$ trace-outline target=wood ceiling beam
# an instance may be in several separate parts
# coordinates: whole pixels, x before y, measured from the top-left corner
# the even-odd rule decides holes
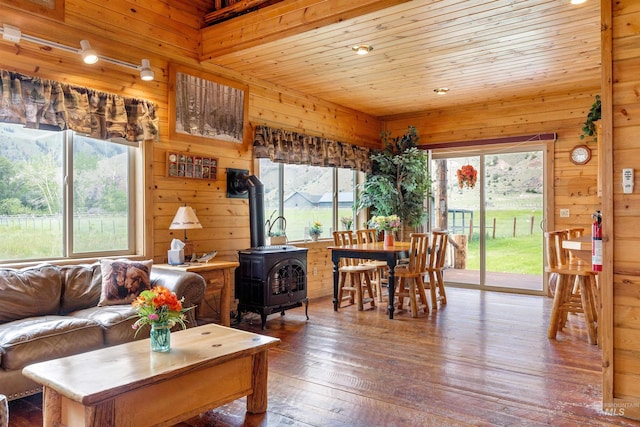
[[[274,5],[201,29],[201,62],[215,62],[215,58],[301,33],[333,24],[404,3],[410,0],[360,0],[356,2],[352,0],[286,0]]]

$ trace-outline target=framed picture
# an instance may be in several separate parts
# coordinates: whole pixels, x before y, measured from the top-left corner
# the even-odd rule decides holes
[[[170,68],[169,107],[169,123],[170,137],[173,139],[197,143],[205,143],[212,142],[229,144],[236,147],[243,146],[250,139],[248,119],[248,86],[186,67],[172,64]]]
[[[64,19],[64,0],[0,0],[0,3],[26,11],[58,20],[63,21]]]
[[[192,153],[171,151],[167,151],[167,166],[166,177],[187,178],[210,180],[217,181],[218,159],[210,156]]]

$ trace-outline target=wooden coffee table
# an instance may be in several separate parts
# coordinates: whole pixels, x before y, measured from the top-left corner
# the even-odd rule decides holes
[[[213,324],[171,333],[171,351],[167,353],[151,353],[149,339],[142,340],[76,355],[30,365],[23,369],[23,374],[44,386],[43,409],[43,423],[45,427],[62,426],[129,426],[133,427],[152,426],[169,426],[247,395],[247,411],[251,413],[265,413],[267,406],[268,349],[279,345],[279,339],[237,330]]]

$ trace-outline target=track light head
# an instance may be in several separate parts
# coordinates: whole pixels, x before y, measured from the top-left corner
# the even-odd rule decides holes
[[[81,48],[80,53],[83,59],[86,64],[93,64],[97,62],[99,58],[95,50],[91,48],[89,41],[85,40],[80,41]]]
[[[142,64],[140,70],[140,74],[141,80],[146,81],[150,81],[154,80],[154,73],[151,69],[149,60],[147,59],[142,59]]]

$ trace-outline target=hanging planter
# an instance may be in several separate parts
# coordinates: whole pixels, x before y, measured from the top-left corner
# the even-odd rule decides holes
[[[466,186],[468,188],[474,188],[477,181],[477,170],[471,165],[464,165],[457,171],[458,183],[459,188],[462,189]]]

